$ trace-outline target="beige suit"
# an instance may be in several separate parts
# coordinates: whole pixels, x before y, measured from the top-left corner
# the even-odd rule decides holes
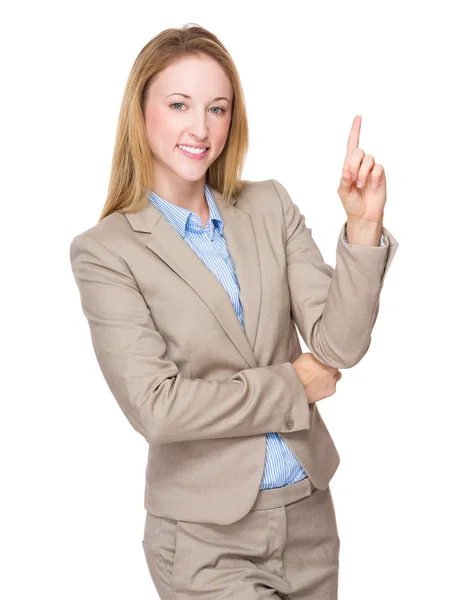
[[[181,521],[224,525],[236,522],[249,512],[258,494],[264,468],[267,432],[278,432],[298,459],[315,487],[325,491],[341,460],[316,404],[308,404],[303,385],[291,363],[302,354],[296,327],[312,354],[323,363],[343,370],[357,364],[367,351],[378,312],[380,291],[399,242],[384,228],[386,247],[347,245],[343,240],[344,224],[339,234],[335,269],[325,263],[301,212],[280,182],[271,180],[249,183],[228,207],[219,191],[210,188],[225,225],[223,232],[240,287],[245,327],[243,331],[226,290],[151,201],[139,213],[113,213],[71,241],[70,258],[97,359],[108,386],[130,423],[149,443],[144,506],[153,515]]]

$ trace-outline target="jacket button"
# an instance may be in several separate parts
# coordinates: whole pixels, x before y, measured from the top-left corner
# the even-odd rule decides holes
[[[288,429],[292,429],[294,426],[294,422],[293,418],[289,416],[286,420],[286,425]]]

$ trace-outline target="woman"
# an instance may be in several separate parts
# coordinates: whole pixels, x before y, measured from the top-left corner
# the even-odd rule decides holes
[[[73,238],[70,250],[71,262],[98,362],[111,391],[129,422],[149,443],[144,506],[146,513],[143,548],[153,582],[162,599],[266,598],[271,595],[302,600],[337,598],[340,542],[329,483],[339,463],[338,453],[315,403],[334,394],[341,368],[351,368],[363,357],[369,346],[383,282],[398,244],[382,223],[386,189],[383,168],[358,147],[360,116],[354,119],[338,193],[348,216],[338,238],[336,270],[325,263],[298,208],[282,184],[273,179],[257,182],[239,180],[249,141],[243,93],[235,65],[219,39],[198,25],[162,31],[141,50],[130,72],[120,113],[108,198],[98,224]],[[311,352],[302,355],[297,328]]]

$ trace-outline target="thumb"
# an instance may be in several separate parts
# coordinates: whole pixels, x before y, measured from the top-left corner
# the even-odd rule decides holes
[[[353,184],[352,174],[345,168],[343,168],[339,187],[337,191],[340,196],[346,197],[351,193]]]

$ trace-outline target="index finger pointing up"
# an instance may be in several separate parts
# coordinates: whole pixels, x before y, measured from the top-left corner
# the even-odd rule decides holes
[[[357,115],[354,119],[347,143],[347,149],[346,158],[344,166],[347,170],[354,149],[358,148],[359,142],[359,137],[362,119],[361,115]]]

